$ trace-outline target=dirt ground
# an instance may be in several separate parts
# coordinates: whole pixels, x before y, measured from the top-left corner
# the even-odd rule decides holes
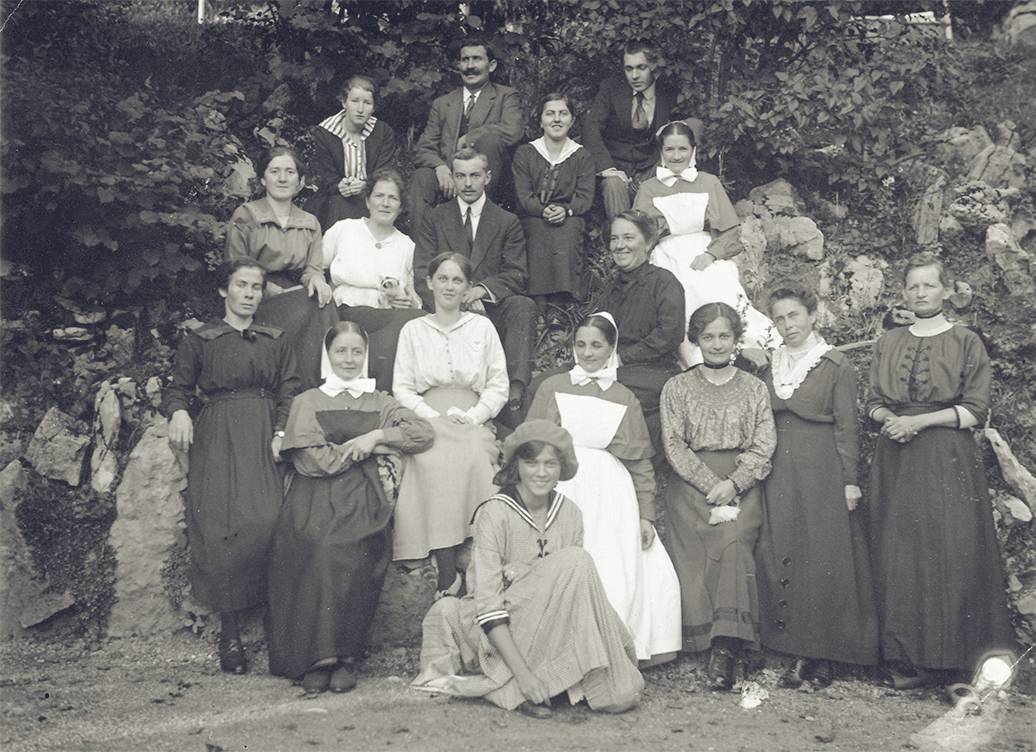
[[[737,692],[715,694],[703,688],[701,663],[691,659],[645,671],[647,685],[640,708],[619,716],[596,715],[583,706],[559,708],[551,720],[537,721],[481,703],[429,695],[406,686],[415,672],[417,651],[398,648],[375,653],[367,660],[359,688],[348,694],[304,699],[299,688],[265,673],[265,654],[253,648],[251,672],[242,678],[220,674],[210,644],[186,634],[156,642],[110,641],[98,647],[15,644],[0,649],[0,744],[6,752],[37,750],[124,750],[220,752],[317,750],[466,750],[488,745],[505,750],[669,750],[798,752],[804,750],[876,750],[931,749],[1021,751],[1036,749],[1036,700],[1031,687],[1036,664],[1026,659],[1019,681],[1003,699],[989,702],[980,717],[962,717],[953,712],[935,689],[894,693],[863,677],[843,679],[822,691],[778,689],[776,668],[763,668],[750,677],[770,693],[758,708],[743,709]]]

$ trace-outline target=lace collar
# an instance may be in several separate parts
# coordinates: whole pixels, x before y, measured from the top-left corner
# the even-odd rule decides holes
[[[785,344],[777,349],[773,357],[771,370],[774,389],[777,396],[782,399],[789,399],[805,379],[808,374],[833,347],[825,342],[823,338],[814,332],[807,341],[808,348],[798,358],[794,358]]]

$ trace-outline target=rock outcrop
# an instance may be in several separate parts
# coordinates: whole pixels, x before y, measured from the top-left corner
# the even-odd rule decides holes
[[[77,421],[56,407],[52,407],[47,412],[37,428],[26,451],[26,458],[36,472],[42,476],[55,480],[63,481],[71,486],[79,486],[81,479],[83,466],[90,440],[81,434]]]
[[[1030,257],[1015,240],[1010,227],[1005,224],[999,223],[991,226],[986,230],[985,247],[987,256],[1000,270],[1005,286],[1012,295],[1032,295],[1036,290],[1036,284],[1033,279]]]

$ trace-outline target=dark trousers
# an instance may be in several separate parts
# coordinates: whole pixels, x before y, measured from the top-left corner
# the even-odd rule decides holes
[[[427,314],[424,310],[415,308],[403,309],[384,309],[365,306],[351,306],[341,305],[337,311],[341,321],[352,321],[360,325],[367,333],[369,338],[368,351],[368,364],[369,376],[375,379],[377,388],[386,392],[392,393],[393,370],[399,335],[404,325],[409,321]]]
[[[493,323],[501,339],[506,360],[509,380],[519,382],[528,387],[531,381],[536,335],[537,308],[533,300],[523,295],[510,295],[497,304],[484,301],[487,316]]]
[[[609,222],[617,215],[631,208],[632,202],[641,183],[654,176],[654,168],[638,171],[632,168],[617,165],[618,169],[622,169],[630,179],[628,183],[617,177],[606,177],[600,179],[600,191],[606,215]]]
[[[445,198],[440,192],[434,169],[423,167],[415,170],[410,180],[410,223],[411,235],[420,230],[422,216],[426,210],[443,202]],[[497,136],[488,134],[476,140],[476,150],[487,157],[492,177],[486,191],[490,199],[497,203],[500,195],[510,176],[510,167],[507,149],[502,140]],[[452,153],[442,155],[452,169]]]

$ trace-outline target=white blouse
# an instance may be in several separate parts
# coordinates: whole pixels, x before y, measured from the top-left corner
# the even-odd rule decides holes
[[[431,315],[406,322],[399,336],[394,369],[393,394],[402,405],[425,419],[439,417],[440,413],[425,402],[421,396],[429,389],[439,386],[469,388],[480,396],[478,403],[465,412],[477,424],[482,424],[498,414],[508,400],[509,382],[503,348],[493,323],[484,316],[468,312],[449,328],[442,328]]]
[[[420,305],[414,289],[413,272],[413,259],[415,244],[410,237],[398,231],[379,242],[372,234],[363,218],[339,220],[323,236],[323,251],[324,267],[329,269],[335,304],[342,305],[390,308],[381,286],[384,279],[393,278],[405,287],[406,294],[414,301],[414,308]]]

